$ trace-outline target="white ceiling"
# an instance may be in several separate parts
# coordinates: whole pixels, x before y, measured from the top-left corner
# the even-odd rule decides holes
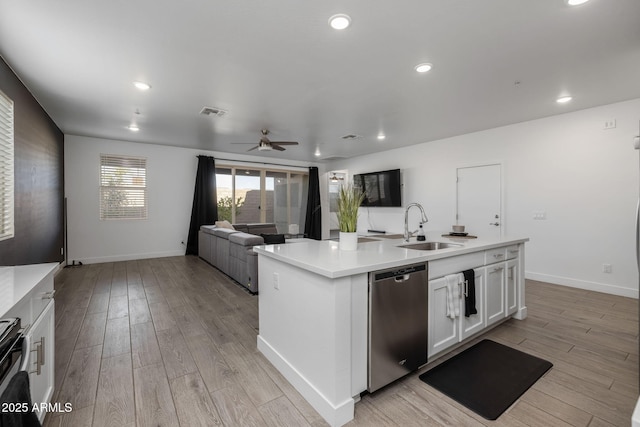
[[[252,147],[231,142],[258,142],[261,128],[271,129],[271,140],[297,140],[302,144],[282,152],[259,152],[268,158],[314,161],[335,156],[350,157],[640,97],[640,0],[593,0],[581,6],[569,7],[564,0],[339,0],[311,1],[289,0],[188,0],[17,1],[1,0],[0,5],[0,52],[64,133],[240,153]],[[328,27],[329,16],[344,12],[352,17],[352,26],[340,32]],[[228,110],[222,118],[198,114],[204,105]],[[431,61],[434,70],[424,75],[414,72],[415,64]],[[153,89],[142,93],[131,85],[134,80],[149,82]],[[573,101],[562,106],[554,101],[561,94],[572,94]],[[135,134],[126,128],[134,119],[142,129]],[[347,142],[340,137],[353,133],[363,137]],[[383,142],[375,138],[380,131],[388,136]],[[322,156],[313,156],[318,147]]]

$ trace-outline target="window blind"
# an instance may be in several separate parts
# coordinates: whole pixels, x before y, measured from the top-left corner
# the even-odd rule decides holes
[[[0,92],[0,241],[14,237],[14,103],[4,93]]]
[[[146,158],[142,158],[101,154],[100,159],[100,220],[125,219],[146,219],[148,211],[146,180]]]

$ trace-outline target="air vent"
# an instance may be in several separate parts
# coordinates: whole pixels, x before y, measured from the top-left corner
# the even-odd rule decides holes
[[[341,137],[341,139],[345,140],[349,140],[358,139],[362,138],[362,136],[354,134],[348,134]]]
[[[213,115],[219,117],[220,117],[224,116],[227,112],[228,111],[218,108],[214,107],[210,107],[204,106],[200,112],[201,115]]]

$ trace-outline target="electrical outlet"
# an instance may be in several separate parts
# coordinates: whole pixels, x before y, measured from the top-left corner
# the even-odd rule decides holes
[[[605,120],[603,128],[604,130],[616,128],[616,120],[612,118],[612,119]]]
[[[536,220],[546,220],[546,212],[544,211],[534,211],[533,214],[533,219]]]
[[[273,274],[273,283],[274,289],[279,290],[279,274],[275,272]]]
[[[602,271],[605,273],[612,273],[612,265],[610,264],[603,264],[602,267]]]

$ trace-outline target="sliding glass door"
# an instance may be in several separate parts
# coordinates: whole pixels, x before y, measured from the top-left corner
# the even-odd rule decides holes
[[[259,169],[231,166],[221,166],[216,168],[216,176],[219,219],[228,221],[232,223],[255,223],[260,222],[275,223],[279,233],[301,233],[304,229],[308,183],[308,174],[297,171]]]

